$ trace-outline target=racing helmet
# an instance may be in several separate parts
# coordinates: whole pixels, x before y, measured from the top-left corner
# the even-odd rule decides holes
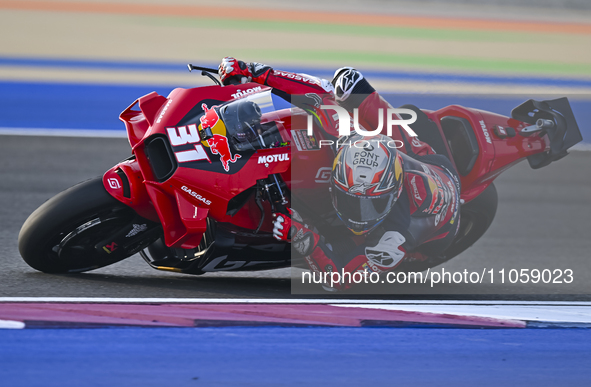
[[[403,165],[403,159],[396,149],[388,146],[393,144],[392,138],[382,135],[378,135],[369,137],[355,134],[346,140],[338,151],[333,164],[331,179],[331,194],[333,206],[338,216],[354,234],[359,235],[366,233],[372,230],[388,215],[402,192],[404,176]]]

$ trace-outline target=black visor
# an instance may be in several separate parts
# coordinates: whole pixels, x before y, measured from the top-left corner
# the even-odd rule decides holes
[[[389,213],[396,200],[396,196],[393,190],[378,196],[363,196],[351,194],[333,185],[332,192],[333,205],[342,221],[352,230],[356,232],[363,232],[371,230],[378,223]]]

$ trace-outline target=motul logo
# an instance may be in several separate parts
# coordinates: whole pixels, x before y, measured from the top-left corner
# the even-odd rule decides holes
[[[264,156],[259,156],[258,163],[258,164],[262,164],[275,162],[284,161],[288,161],[290,160],[288,152],[283,154],[279,154]]]
[[[479,121],[479,122],[481,126],[482,130],[487,142],[490,144],[492,144],[492,142],[489,133],[487,129],[484,121],[483,120]]]

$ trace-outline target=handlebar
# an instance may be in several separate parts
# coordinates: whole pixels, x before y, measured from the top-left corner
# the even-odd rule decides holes
[[[200,70],[202,75],[208,77],[214,81],[217,85],[223,86],[218,79],[214,78],[211,74],[212,73],[217,75],[218,74],[218,70],[213,68],[204,67],[200,66],[196,66],[192,64],[187,64],[189,71],[196,70]],[[239,85],[241,84],[240,80],[234,77],[226,80],[227,83],[231,85]]]
[[[189,71],[196,70],[198,70],[210,73],[218,74],[218,70],[216,69],[206,67],[196,66],[192,65],[194,64],[187,64]]]

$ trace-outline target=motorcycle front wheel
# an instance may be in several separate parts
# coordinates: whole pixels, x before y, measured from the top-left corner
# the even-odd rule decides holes
[[[105,189],[101,178],[97,177],[74,186],[48,200],[30,215],[21,228],[18,239],[19,252],[28,265],[37,270],[48,273],[71,273],[87,271],[112,264],[129,256],[123,249],[117,250],[114,245],[98,246],[107,238],[119,229],[127,225],[136,216],[134,211],[113,198]]]

